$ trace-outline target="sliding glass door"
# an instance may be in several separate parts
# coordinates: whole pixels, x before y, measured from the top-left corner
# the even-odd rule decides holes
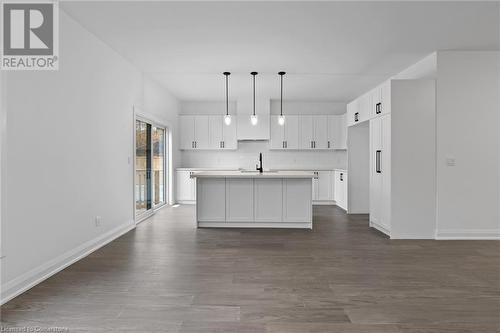
[[[136,119],[135,128],[135,147],[136,151],[135,158],[135,203],[136,217],[148,216],[154,208],[165,204],[166,200],[166,129],[155,125],[145,120],[140,119]]]

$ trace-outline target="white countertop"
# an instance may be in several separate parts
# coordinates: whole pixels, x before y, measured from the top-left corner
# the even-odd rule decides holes
[[[229,171],[200,171],[193,173],[192,177],[205,178],[313,178],[314,176],[313,172],[303,171],[264,171],[262,174],[257,171],[253,172]]]
[[[315,168],[317,169],[309,168],[271,168],[273,169],[265,170],[266,171],[304,171],[308,172],[321,171],[339,171],[347,173],[347,169],[337,168]],[[180,168],[176,168],[177,171],[194,171],[192,172],[201,171],[205,171],[209,172],[218,171],[233,171],[238,172],[242,169],[238,168],[211,168],[195,167],[189,168],[191,167],[182,167]]]

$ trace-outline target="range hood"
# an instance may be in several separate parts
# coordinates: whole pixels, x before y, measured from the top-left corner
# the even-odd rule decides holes
[[[237,141],[266,141],[270,140],[270,98],[256,100],[256,113],[258,117],[258,121],[257,125],[252,125],[250,118],[253,112],[253,102],[252,98],[247,98],[243,99],[238,99],[237,104]]]

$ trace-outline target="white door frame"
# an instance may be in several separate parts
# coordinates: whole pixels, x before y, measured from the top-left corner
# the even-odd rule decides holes
[[[140,108],[134,106],[133,127],[133,192],[133,211],[135,224],[138,224],[144,220],[155,214],[157,210],[167,205],[170,199],[169,197],[170,191],[169,192],[170,184],[169,177],[166,172],[170,172],[169,168],[171,156],[169,141],[169,127],[162,122],[155,119],[148,115],[144,114]],[[164,185],[163,189],[164,193],[164,201],[161,205],[155,206],[153,201],[151,209],[138,216],[136,210],[136,168],[136,132],[135,128],[137,120],[145,122],[154,127],[163,128],[165,140],[164,147],[164,156],[165,156],[163,169],[165,173],[164,178]],[[154,153],[151,149],[151,155]],[[153,184],[153,179],[150,184]]]

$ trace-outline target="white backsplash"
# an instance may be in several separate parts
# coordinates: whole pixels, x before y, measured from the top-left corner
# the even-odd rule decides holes
[[[283,151],[269,150],[269,142],[265,141],[240,141],[238,144],[238,150],[234,151],[182,151],[181,156],[181,167],[234,168],[254,169],[258,161],[259,153],[263,152],[263,164],[265,169],[325,169],[346,168],[347,164],[347,153],[345,150],[325,151]]]

